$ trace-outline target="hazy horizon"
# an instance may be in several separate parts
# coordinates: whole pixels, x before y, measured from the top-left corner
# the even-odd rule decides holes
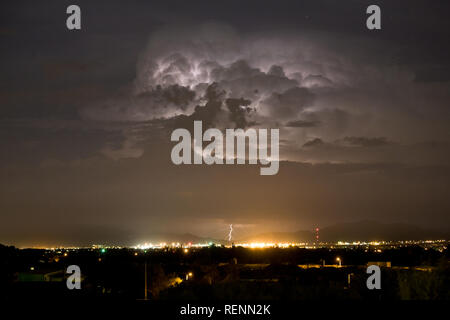
[[[232,241],[228,241],[229,225],[221,233],[211,234],[197,234],[188,230],[181,230],[177,232],[165,232],[157,231],[144,233],[135,236],[133,232],[115,231],[109,229],[110,233],[102,232],[95,233],[95,228],[78,227],[73,229],[72,233],[64,235],[47,231],[41,234],[30,234],[28,239],[17,242],[0,242],[3,245],[11,245],[21,248],[36,248],[69,247],[100,245],[132,247],[146,243],[158,244],[163,243],[171,244],[179,242],[180,244],[213,242],[226,244],[235,243],[268,242],[282,243],[289,242],[293,243],[302,242],[316,243],[316,227],[305,229],[295,229],[288,231],[282,231],[274,229],[269,229],[262,231],[247,232],[248,228],[241,229],[237,226],[233,226]],[[446,240],[450,234],[450,229],[445,226],[433,228],[425,228],[405,222],[401,222],[386,224],[372,220],[361,220],[320,226],[319,231],[320,238],[318,242],[357,241],[431,240]]]

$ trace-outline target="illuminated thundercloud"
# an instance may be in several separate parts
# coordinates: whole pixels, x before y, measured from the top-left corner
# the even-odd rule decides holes
[[[228,241],[231,241],[232,239],[232,237],[233,227],[231,223],[229,226],[229,229],[230,227],[228,237]]]

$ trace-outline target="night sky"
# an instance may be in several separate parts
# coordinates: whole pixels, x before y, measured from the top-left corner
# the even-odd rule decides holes
[[[0,243],[20,245],[47,245],[109,242],[132,244],[155,232],[190,233],[222,239],[226,237],[228,224],[233,224],[238,235],[272,231],[308,230],[314,227],[369,219],[387,223],[404,222],[426,227],[448,229],[450,206],[450,2],[442,1],[167,1],[4,1],[0,13]],[[259,176],[259,165],[174,165],[171,161],[171,131],[178,127],[192,128],[192,120],[202,120],[206,126],[218,128],[280,128],[280,170],[275,176]],[[70,32],[66,27],[66,7],[78,3],[82,13],[82,30]],[[371,3],[381,6],[382,30],[366,29],[366,9]],[[208,108],[208,89],[223,92],[219,109]],[[228,107],[227,98],[250,100],[249,111]]]

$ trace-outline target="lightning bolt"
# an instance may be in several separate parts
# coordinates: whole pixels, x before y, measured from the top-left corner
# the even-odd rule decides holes
[[[231,223],[229,226],[229,229],[230,227],[228,237],[228,241],[231,241],[232,239],[232,237],[233,227]]]

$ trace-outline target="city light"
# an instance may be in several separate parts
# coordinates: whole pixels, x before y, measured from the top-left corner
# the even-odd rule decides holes
[[[250,242],[238,242],[231,244],[227,241],[208,242],[200,243],[194,243],[190,242],[182,244],[173,242],[169,243],[163,242],[157,244],[149,243],[139,244],[131,248],[139,250],[156,250],[170,248],[183,248],[183,253],[188,253],[190,248],[204,248],[214,246],[220,246],[228,248],[235,247],[239,247],[255,249],[278,248],[286,248],[295,247],[308,249],[323,248],[354,248],[359,247],[372,250],[379,253],[388,248],[395,248],[410,245],[419,245],[425,247],[433,248],[439,251],[442,251],[446,249],[446,240],[397,241],[373,241],[369,242],[361,241],[355,241],[349,242],[345,241],[331,242],[320,242],[316,241],[306,242],[274,242],[270,241],[264,242],[260,241]],[[109,247],[103,247],[104,249]]]
[[[391,241],[374,241],[370,242],[362,241],[356,241],[348,242],[344,241],[330,242],[319,242],[315,241],[305,242],[261,242],[257,241],[253,242],[238,242],[231,244],[226,241],[209,242],[201,243],[175,243],[173,242],[168,245],[164,242],[158,244],[146,243],[141,244],[131,247],[131,249],[141,250],[146,253],[149,250],[156,250],[168,248],[182,248],[185,253],[189,253],[189,248],[205,248],[213,245],[228,248],[234,247],[255,248],[288,248],[293,247],[309,249],[322,248],[347,248],[351,249],[360,248],[367,250],[370,249],[376,252],[381,252],[386,249],[393,249],[413,245],[442,252],[448,248],[448,241],[441,239],[439,240],[413,240]],[[105,253],[109,249],[119,249],[128,248],[125,246],[115,246],[94,245],[86,247],[36,247],[36,248],[54,252],[61,255],[68,256],[68,252],[62,253],[65,251],[70,251],[82,249],[95,250],[100,250],[101,253]]]

